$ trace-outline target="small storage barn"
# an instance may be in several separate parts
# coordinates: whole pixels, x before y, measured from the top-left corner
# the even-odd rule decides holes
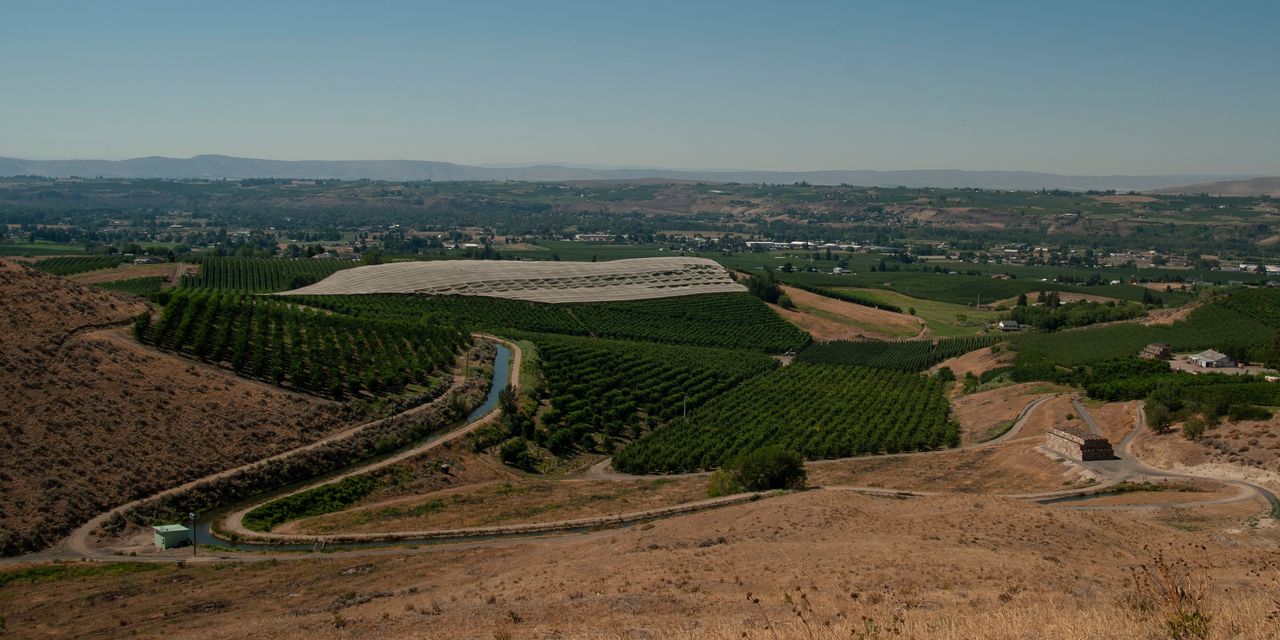
[[[154,543],[159,549],[166,550],[190,544],[190,531],[188,527],[178,524],[171,524],[167,525],[159,525],[153,526]]]
[[[1192,356],[1188,359],[1194,364],[1203,368],[1230,368],[1236,366],[1236,362],[1226,355],[1211,349]]]
[[[1046,448],[1076,460],[1084,461],[1105,460],[1113,458],[1114,454],[1110,443],[1104,436],[1092,433],[1086,429],[1073,425],[1064,425],[1052,429],[1046,439]]]

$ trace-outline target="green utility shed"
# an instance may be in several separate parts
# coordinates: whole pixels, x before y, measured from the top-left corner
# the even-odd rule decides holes
[[[170,524],[166,525],[159,525],[153,526],[154,540],[155,545],[162,550],[169,549],[186,545],[190,543],[190,531],[188,527],[178,524]]]

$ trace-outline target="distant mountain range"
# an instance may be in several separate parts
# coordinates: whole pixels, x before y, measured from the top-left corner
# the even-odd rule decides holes
[[[30,175],[68,177],[203,179],[283,178],[368,179],[395,181],[553,181],[628,180],[655,178],[690,181],[788,184],[798,182],[829,185],[932,187],[973,187],[989,189],[1034,190],[1038,189],[1148,191],[1194,184],[1252,177],[1236,175],[1077,176],[1021,171],[915,170],[898,171],[840,170],[810,171],[704,170],[636,168],[608,169],[558,165],[537,165],[512,167],[470,166],[444,162],[403,160],[367,161],[286,161],[243,158],[219,155],[201,155],[190,158],[147,157],[124,160],[28,160],[0,157],[0,176]]]
[[[1199,194],[1204,193],[1216,196],[1231,196],[1244,197],[1266,195],[1273,197],[1280,197],[1280,177],[1261,177],[1256,178],[1193,184],[1185,186],[1161,189],[1156,193],[1179,194]]]

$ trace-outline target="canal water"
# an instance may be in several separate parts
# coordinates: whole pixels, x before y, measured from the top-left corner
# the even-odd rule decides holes
[[[510,383],[512,374],[511,367],[512,361],[510,348],[497,342],[492,383],[483,403],[478,407],[462,422],[433,432],[424,439],[410,446],[416,447],[439,439],[486,416],[496,408],[500,394]],[[196,538],[201,545],[209,545],[245,551],[308,551],[313,549],[313,544],[280,544],[235,542],[216,536],[212,530],[213,523],[239,504],[237,503],[201,515],[196,525]],[[360,547],[391,546],[439,542],[443,540],[398,540],[385,542],[344,543],[340,546],[349,548]],[[300,486],[312,484],[322,476],[275,491],[280,494],[287,493]],[[333,475],[344,473],[345,469],[325,475]]]

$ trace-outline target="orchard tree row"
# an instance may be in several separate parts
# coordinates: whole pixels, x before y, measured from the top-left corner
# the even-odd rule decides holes
[[[778,353],[803,347],[809,340],[808,335],[791,325],[750,294],[711,294],[620,302],[552,304],[473,296],[370,295],[336,296],[308,296],[297,299],[309,306],[330,309],[353,317],[407,320],[432,316],[452,318],[472,327],[494,330],[505,329],[663,343],[761,351]]]
[[[628,473],[669,473],[719,468],[737,456],[769,446],[780,446],[814,459],[934,449],[959,445],[958,427],[950,417],[944,381],[911,373],[863,367],[798,363],[752,379],[711,401],[685,419],[679,418],[637,440],[613,457],[613,467]]]
[[[572,450],[592,434],[601,433],[611,442],[621,439],[633,439],[653,428],[699,407],[743,382],[776,367],[776,361],[762,354],[714,349],[552,336],[535,337],[545,382],[544,394],[549,407],[538,416],[543,433],[538,439],[557,456]]]
[[[798,359],[805,362],[852,365],[912,372],[922,371],[944,360],[995,344],[1002,338],[995,336],[970,336],[932,340],[916,340],[892,342],[866,340],[860,341],[834,341],[812,345],[799,354]]]
[[[432,373],[450,367],[459,349],[471,339],[456,324],[445,322],[418,323],[357,320],[267,299],[239,295],[180,292],[172,296],[154,324],[144,315],[136,330],[141,340],[161,348],[181,352],[231,369],[246,376],[264,379],[313,393],[339,398],[362,393],[380,394],[402,392],[408,385],[425,383]]]
[[[358,262],[343,260],[332,260],[272,258],[208,257],[200,260],[198,271],[193,275],[187,275],[182,278],[180,286],[186,289],[210,289],[242,293],[280,292],[313,284],[341,269],[357,266]]]

